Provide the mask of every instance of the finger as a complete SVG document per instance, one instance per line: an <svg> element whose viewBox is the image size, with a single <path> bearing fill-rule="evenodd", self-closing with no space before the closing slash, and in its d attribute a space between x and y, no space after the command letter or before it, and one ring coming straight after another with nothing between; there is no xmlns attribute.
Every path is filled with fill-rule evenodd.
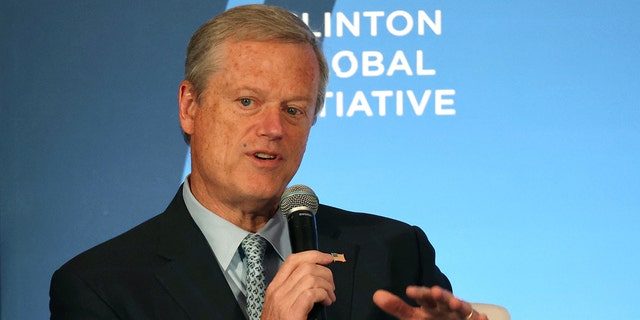
<svg viewBox="0 0 640 320"><path fill-rule="evenodd" d="M314 265L318 264L323 265L329 264L333 261L333 257L329 254L324 253L314 250L311 250L289 255L287 258L278 270L272 282L273 286L280 286L288 280L293 272L303 264L310 264Z"/></svg>
<svg viewBox="0 0 640 320"><path fill-rule="evenodd" d="M323 266L317 265L308 266L302 266L295 271L283 287L283 289L291 292L300 293L310 290L321 290L313 292L322 293L321 297L316 294L313 298L313 302L321 302L330 304L336 300L335 291L335 287L331 270Z"/></svg>
<svg viewBox="0 0 640 320"><path fill-rule="evenodd" d="M273 285L278 287L289 284L290 285L296 285L304 276L308 275L325 279L331 283L331 289L334 289L333 284L333 276L331 270L323 266L332 262L333 262L333 257L329 254L314 250L310 250L291 255L287 258L277 272L272 282Z"/></svg>
<svg viewBox="0 0 640 320"><path fill-rule="evenodd" d="M336 299L334 284L331 275L329 280L309 275L298 277L298 273L294 272L291 277L299 280L287 281L282 285L278 287L270 285L267 289L265 301L265 305L269 305L269 310L274 310L278 309L282 311L272 311L273 316L271 318L276 319L280 319L285 315L289 318L302 318L295 315L305 315L309 313L313 307L315 303L320 303L326 306L330 306ZM323 266L315 265L316 268L328 269ZM283 316L275 316L276 313ZM277 306L270 306L275 303Z"/></svg>
<svg viewBox="0 0 640 320"><path fill-rule="evenodd" d="M438 287L433 290L434 297L438 299L447 306L449 310L462 316L463 319L466 319L472 312L473 308L471 304L454 296L450 291L443 289Z"/></svg>
<svg viewBox="0 0 640 320"><path fill-rule="evenodd" d="M449 299L449 298L453 297L453 294L449 291L439 286L428 287L420 286L410 286L409 285L408 290L414 290L414 292L417 292L421 294L424 292L428 293L429 295L433 296L434 299L441 300Z"/></svg>
<svg viewBox="0 0 640 320"><path fill-rule="evenodd" d="M298 264L309 263L323 265L327 265L333 262L333 257L331 254L325 253L315 250L309 250L289 255L280 268L286 270L290 268L295 268Z"/></svg>
<svg viewBox="0 0 640 320"><path fill-rule="evenodd" d="M479 312L473 309L469 309L473 311L471 311L463 316L462 315L462 319L475 320L489 320L487 315Z"/></svg>
<svg viewBox="0 0 640 320"><path fill-rule="evenodd" d="M282 288L287 291L296 290L303 290L309 288L323 288L330 291L332 295L335 288L332 271L328 268L324 266L312 263L300 263L290 268L281 274L280 271L276 274L277 280L275 278L270 285L276 288Z"/></svg>
<svg viewBox="0 0 640 320"><path fill-rule="evenodd" d="M409 305L397 296L385 290L377 290L373 296L373 300L376 305L381 309L387 313L399 319L417 319L417 315L416 313L418 309L413 307Z"/></svg>
<svg viewBox="0 0 640 320"><path fill-rule="evenodd" d="M456 297L449 291L437 286L430 288L425 287L409 286L407 289L407 296L408 296L416 300L422 307L427 309L428 312L436 312L439 314L448 314L451 316L458 318L466 319L472 310L472 305Z"/></svg>
<svg viewBox="0 0 640 320"><path fill-rule="evenodd" d="M323 265L333 261L333 257L329 254L322 253L318 251L308 251L290 255L283 264L276 274L274 278L267 288L265 303L273 319L285 316L290 317L300 314L305 315L309 312L315 303L321 303L324 305L331 305L336 299L335 292L335 287L331 270Z"/></svg>
<svg viewBox="0 0 640 320"><path fill-rule="evenodd" d="M297 295L296 302L302 305L306 308L311 309L315 303L320 303L325 306L329 306L335 302L335 296L332 291L322 288L318 287L314 287L302 291Z"/></svg>
<svg viewBox="0 0 640 320"><path fill-rule="evenodd" d="M426 308L436 309L440 303L441 303L437 297L434 297L433 290L434 288L437 290L438 287L429 288L421 286L408 286L406 290L406 296L414 300L420 305Z"/></svg>

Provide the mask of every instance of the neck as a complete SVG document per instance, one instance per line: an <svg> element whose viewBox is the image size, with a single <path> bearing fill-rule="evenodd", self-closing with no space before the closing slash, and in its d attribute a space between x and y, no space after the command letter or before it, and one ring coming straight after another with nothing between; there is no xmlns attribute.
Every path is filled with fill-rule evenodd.
<svg viewBox="0 0 640 320"><path fill-rule="evenodd" d="M259 231L278 211L278 201L273 199L261 200L263 199L237 198L225 198L223 192L209 192L204 188L200 188L192 184L193 180L189 180L189 184L190 190L198 202L211 212L230 222L246 231L254 233Z"/></svg>

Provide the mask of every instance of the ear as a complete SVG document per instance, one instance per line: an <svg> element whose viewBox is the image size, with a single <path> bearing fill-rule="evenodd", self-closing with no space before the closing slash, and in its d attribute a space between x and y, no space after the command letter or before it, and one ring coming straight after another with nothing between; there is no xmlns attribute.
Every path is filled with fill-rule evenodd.
<svg viewBox="0 0 640 320"><path fill-rule="evenodd" d="M183 131L189 135L193 134L194 130L195 117L197 112L198 106L196 99L196 93L193 85L187 80L183 80L180 85L179 90L178 100L179 106L179 113L180 123Z"/></svg>

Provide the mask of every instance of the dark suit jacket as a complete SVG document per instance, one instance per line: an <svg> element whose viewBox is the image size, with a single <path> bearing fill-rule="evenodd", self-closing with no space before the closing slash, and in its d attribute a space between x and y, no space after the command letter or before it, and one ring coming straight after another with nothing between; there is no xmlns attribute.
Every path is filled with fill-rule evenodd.
<svg viewBox="0 0 640 320"><path fill-rule="evenodd" d="M50 290L50 308L53 319L245 319L206 240L187 211L180 189L166 211L119 236L78 255L54 273ZM402 296L407 285L414 284L430 286L437 285L450 289L449 282L436 266L434 250L421 230L391 219L365 214L348 212L321 204L317 214L318 241L321 251L345 253L347 263L332 263L329 267L333 272L337 301L326 310L328 320L349 319L383 319L387 317L372 302L372 294L381 287Z"/></svg>

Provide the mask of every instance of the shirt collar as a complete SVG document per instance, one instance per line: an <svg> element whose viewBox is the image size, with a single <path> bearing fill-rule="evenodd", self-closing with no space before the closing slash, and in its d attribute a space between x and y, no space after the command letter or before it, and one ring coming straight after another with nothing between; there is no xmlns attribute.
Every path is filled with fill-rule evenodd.
<svg viewBox="0 0 640 320"><path fill-rule="evenodd" d="M183 190L183 197L187 208L194 221L205 237L214 254L223 270L227 270L232 259L243 239L249 232L220 217L206 208L198 201L190 190L189 181L189 176L185 180ZM268 241L277 253L282 262L291 254L291 247L288 228L286 220L280 210L277 212L258 233Z"/></svg>

